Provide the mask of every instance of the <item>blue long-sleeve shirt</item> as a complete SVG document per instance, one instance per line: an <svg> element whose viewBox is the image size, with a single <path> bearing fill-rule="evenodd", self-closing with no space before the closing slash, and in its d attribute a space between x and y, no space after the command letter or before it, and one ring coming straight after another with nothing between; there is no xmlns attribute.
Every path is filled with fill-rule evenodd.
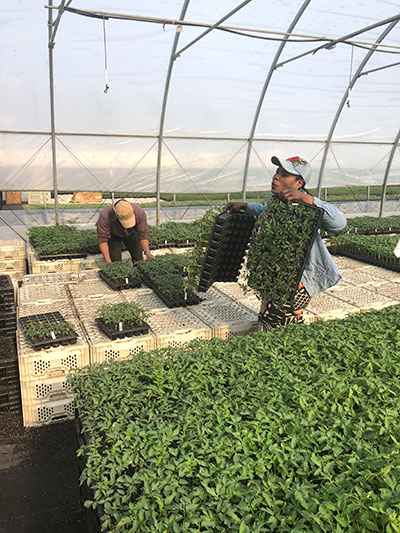
<svg viewBox="0 0 400 533"><path fill-rule="evenodd" d="M301 281L309 294L311 296L337 284L342 277L337 266L324 243L318 230L302 275ZM314 196L314 204L324 210L320 228L328 232L337 233L346 227L346 217L340 210L333 205ZM264 204L258 203L249 203L245 213L258 217L264 212L268 202Z"/></svg>

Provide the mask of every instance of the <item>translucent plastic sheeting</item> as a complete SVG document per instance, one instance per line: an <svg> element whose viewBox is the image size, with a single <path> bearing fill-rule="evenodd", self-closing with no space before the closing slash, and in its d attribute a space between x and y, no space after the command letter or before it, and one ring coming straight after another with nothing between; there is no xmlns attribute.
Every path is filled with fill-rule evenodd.
<svg viewBox="0 0 400 533"><path fill-rule="evenodd" d="M101 190L154 192L156 187L157 143L167 70L176 26L124 20L104 20L106 43L104 43L103 21L65 12L61 19L54 46L55 120L57 136L57 181L59 190ZM160 179L161 192L237 191L242 189L247 143L260 95L280 42L214 30L180 54L174 62L166 108ZM316 41L286 43L265 95L256 127L247 183L247 190L258 190L270 182L271 155L301 155L311 160L313 168L312 186L316 186L325 140L350 80L368 51L340 43L330 50L325 49L286 63L290 59L325 43ZM36 2L3 0L0 7L2 30L0 37L0 59L2 64L0 154L0 190L48 190L53 188L50 129L47 32L48 10ZM400 70L399 66L373 72L357 80L339 117L324 173L323 186L366 183L382 184L388 156L400 125ZM395 3L369 0L351 2L312 0L292 32L299 34L337 38L399 13ZM274 1L253 0L227 20L222 25L285 32L302 4L297 0ZM144 3L127 0L72 0L69 7L178 20L183 0L152 0ZM231 0L190 0L185 21L214 23L241 3ZM366 72L400 61L400 55L374 53L365 68ZM178 52L207 28L183 26L179 35ZM386 25L355 36L353 40L374 43ZM388 183L400 183L399 157L395 154ZM399 44L400 29L396 26L384 40L385 44ZM338 141L376 143L372 144L337 144ZM258 36L278 38L282 36L263 33ZM107 80L105 74L105 44L107 55ZM175 139L170 136L197 137ZM106 80L110 89L104 93ZM225 140L208 140L211 136Z"/></svg>

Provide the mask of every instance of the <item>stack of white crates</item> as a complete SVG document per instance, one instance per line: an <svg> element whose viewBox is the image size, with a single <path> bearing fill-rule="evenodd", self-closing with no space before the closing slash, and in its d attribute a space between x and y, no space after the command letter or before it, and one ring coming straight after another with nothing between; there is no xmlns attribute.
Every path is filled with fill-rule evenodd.
<svg viewBox="0 0 400 533"><path fill-rule="evenodd" d="M34 350L31 344L20 327L17 332L17 340L22 406L24 426L38 426L74 417L75 405L73 394L67 382L67 375L71 369L83 367L89 364L89 345L86 339L86 335L78 320L65 283L52 284L50 278L46 285L27 284L21 287L18 293L19 305L18 309L19 317L35 315L50 312L59 311L65 319L72 323L78 335L76 344L61 345L39 350Z"/></svg>
<svg viewBox="0 0 400 533"><path fill-rule="evenodd" d="M0 274L9 275L13 279L17 281L21 281L26 272L25 249L25 243L21 240L18 239L14 240L4 240L0 242Z"/></svg>

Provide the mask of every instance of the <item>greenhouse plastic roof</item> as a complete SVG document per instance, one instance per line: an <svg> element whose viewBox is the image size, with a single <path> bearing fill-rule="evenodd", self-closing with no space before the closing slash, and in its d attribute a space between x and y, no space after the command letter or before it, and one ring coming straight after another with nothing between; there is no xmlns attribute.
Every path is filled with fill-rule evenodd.
<svg viewBox="0 0 400 533"><path fill-rule="evenodd" d="M400 129L400 7L395 1L355 0L270 1L148 0L142 3L131 0L59 0L68 9L62 13L56 32L53 53L54 66L55 136L58 190L80 190L154 192L157 187L164 192L219 192L267 189L273 170L270 157L300 155L310 161L314 172L309 186L323 185L382 184L386 174L387 183L400 183L399 133ZM0 55L2 68L0 152L1 156L0 190L53 190L48 35L49 8L32 0L3 0L0 7L1 24ZM216 22L221 26L205 32ZM59 10L51 9L55 21Z"/></svg>

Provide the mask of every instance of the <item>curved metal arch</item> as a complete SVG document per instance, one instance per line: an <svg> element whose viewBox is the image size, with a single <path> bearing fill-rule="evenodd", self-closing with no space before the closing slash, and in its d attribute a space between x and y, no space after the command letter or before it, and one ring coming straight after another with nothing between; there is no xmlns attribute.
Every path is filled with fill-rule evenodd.
<svg viewBox="0 0 400 533"><path fill-rule="evenodd" d="M327 156L335 129L339 118L348 97L348 91L353 88L357 80L362 74L363 69L377 48L375 45L373 50L368 51L358 68L345 92L339 105L329 131L325 145L319 175L317 188L318 188L317 196L321 195L322 182ZM376 41L376 43L380 43L395 26L398 22L398 19L389 24Z"/></svg>
<svg viewBox="0 0 400 533"><path fill-rule="evenodd" d="M394 141L388 160L385 172L384 179L382 186L381 202L380 204L379 217L383 216L385 196L386 194L387 183L395 152L400 141L400 130L399 130Z"/></svg>
<svg viewBox="0 0 400 533"><path fill-rule="evenodd" d="M261 92L253 120L248 141L248 144L244 169L242 188L242 201L245 201L247 184L248 173L252 147L255 131L264 99L273 74L280 56L286 43L290 36L286 35L280 45L276 53L268 73ZM305 1L298 11L291 23L287 31L287 34L291 33L302 15L312 0L305 0Z"/></svg>
<svg viewBox="0 0 400 533"><path fill-rule="evenodd" d="M160 189L161 167L162 148L164 128L166 109L168 95L172 72L173 64L176 58L176 52L180 34L180 32L176 31L173 44L171 51L165 84L163 98L162 107L160 115L160 123L158 139L157 165L156 170L156 226L160 226ZM190 0L185 0L180 16L180 20L184 20Z"/></svg>

